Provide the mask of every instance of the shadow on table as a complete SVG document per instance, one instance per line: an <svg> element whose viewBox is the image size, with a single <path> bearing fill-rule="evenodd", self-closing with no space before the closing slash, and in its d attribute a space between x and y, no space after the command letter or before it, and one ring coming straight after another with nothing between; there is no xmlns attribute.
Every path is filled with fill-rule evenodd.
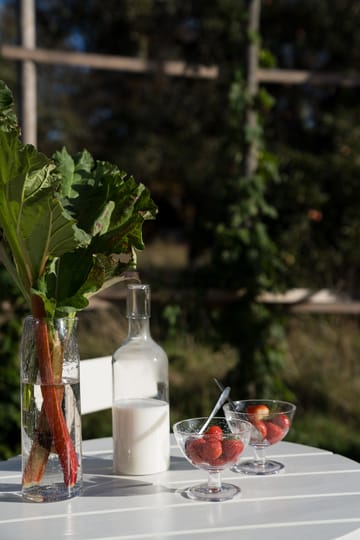
<svg viewBox="0 0 360 540"><path fill-rule="evenodd" d="M109 497L113 496L120 497L127 497L135 495L153 495L166 492L174 492L177 490L165 486L160 483L147 482L143 480L136 480L128 477L123 478L99 476L95 475L89 478L84 482L83 497L99 497L104 496Z"/></svg>
<svg viewBox="0 0 360 540"><path fill-rule="evenodd" d="M112 456L107 455L102 457L100 456L83 456L82 460L84 473L91 474L97 474L112 475ZM181 457L172 456L170 463L170 470L174 471L187 470L193 470L194 468L185 458Z"/></svg>
<svg viewBox="0 0 360 540"><path fill-rule="evenodd" d="M7 484L3 483L0 482L0 503L5 502L23 502L22 496L21 493L21 484L17 484L11 483Z"/></svg>
<svg viewBox="0 0 360 540"><path fill-rule="evenodd" d="M146 495L152 495L165 492L175 492L176 490L157 484L140 480L135 480L127 478L119 478L107 476L102 476L94 475L84 481L82 497L117 496ZM0 503L11 502L17 502L24 503L21 492L21 484L7 483L0 483Z"/></svg>
<svg viewBox="0 0 360 540"><path fill-rule="evenodd" d="M7 476L14 477L14 479L19 480L19 482L13 483L2 481L0 476L0 502L22 502L21 489L21 460L20 456L16 456L6 460L8 461L1 462L0 469L1 472L12 473L17 473L15 474L5 475Z"/></svg>
<svg viewBox="0 0 360 540"><path fill-rule="evenodd" d="M145 475L140 477L132 476L114 476L112 469L112 458L107 457L89 456L83 460L84 472L87 475L84 484L83 496L87 497L108 496L124 496L157 494L166 492L171 493L178 491L177 488L170 488L162 484L162 480L161 475ZM170 471L189 470L195 469L194 467L182 457L171 457Z"/></svg>
<svg viewBox="0 0 360 540"><path fill-rule="evenodd" d="M185 458L181 457L171 457L170 468L170 470L194 470L194 466L189 463Z"/></svg>
<svg viewBox="0 0 360 540"><path fill-rule="evenodd" d="M118 496L143 495L175 492L178 490L161 485L161 476L149 475L149 481L145 480L144 477L139 478L135 477L117 477L113 475L112 468L112 457L108 454L103 456L83 456L82 462L83 466L84 478L83 496L87 497L106 496ZM24 502L21 493L21 483L2 483L0 478L0 502ZM171 456L170 471L190 470L195 469L185 458ZM11 472L18 472L20 476L21 462L19 458L15 458L2 463L2 469Z"/></svg>
<svg viewBox="0 0 360 540"><path fill-rule="evenodd" d="M21 475L21 458L20 456L17 456L10 458L6 461L1 462L0 467L0 471L4 471L8 472L9 471L13 471L17 472Z"/></svg>

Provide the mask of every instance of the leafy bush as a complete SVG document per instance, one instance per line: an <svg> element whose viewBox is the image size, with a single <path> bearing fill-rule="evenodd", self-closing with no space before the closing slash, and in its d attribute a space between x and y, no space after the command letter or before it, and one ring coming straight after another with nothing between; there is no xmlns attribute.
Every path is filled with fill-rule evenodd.
<svg viewBox="0 0 360 540"><path fill-rule="evenodd" d="M8 275L4 268L0 267L0 364L1 368L0 387L0 459L7 458L20 450L20 392L18 352L22 321L25 311L25 306L16 294Z"/></svg>

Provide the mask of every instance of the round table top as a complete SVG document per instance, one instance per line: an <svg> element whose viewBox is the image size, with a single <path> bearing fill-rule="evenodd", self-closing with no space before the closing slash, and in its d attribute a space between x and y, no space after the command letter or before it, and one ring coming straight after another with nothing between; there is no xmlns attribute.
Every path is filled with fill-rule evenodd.
<svg viewBox="0 0 360 540"><path fill-rule="evenodd" d="M320 449L283 441L270 448L268 454L285 463L285 469L278 474L269 476L252 476L226 471L222 475L222 479L241 487L241 493L232 500L218 503L189 500L181 494L185 487L205 479L206 473L192 466L184 459L171 436L171 465L169 470L160 474L144 476L119 476L112 473L112 439L108 438L84 441L83 449L84 490L81 496L70 500L53 503L30 503L23 501L20 494L21 462L19 456L0 463L0 539L5 540L28 540L73 538L79 540L123 540L156 539L237 540L241 538L248 540L302 540L307 539L326 540L343 538L360 540L360 464L342 456ZM251 447L244 451L244 459L252 454Z"/></svg>

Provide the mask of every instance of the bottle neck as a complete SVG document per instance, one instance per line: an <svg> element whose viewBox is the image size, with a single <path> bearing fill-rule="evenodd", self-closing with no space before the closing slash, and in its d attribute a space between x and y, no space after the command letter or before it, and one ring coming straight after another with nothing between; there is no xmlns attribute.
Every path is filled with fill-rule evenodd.
<svg viewBox="0 0 360 540"><path fill-rule="evenodd" d="M140 318L128 317L128 339L132 339L136 338L141 339L151 339L150 330L150 319L144 317Z"/></svg>

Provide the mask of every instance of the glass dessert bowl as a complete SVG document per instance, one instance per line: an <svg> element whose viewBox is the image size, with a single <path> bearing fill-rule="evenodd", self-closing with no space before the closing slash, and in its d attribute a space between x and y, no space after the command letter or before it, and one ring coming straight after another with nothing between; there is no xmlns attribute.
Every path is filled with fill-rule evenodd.
<svg viewBox="0 0 360 540"><path fill-rule="evenodd" d="M223 408L226 418L231 417L250 422L252 426L249 445L253 447L255 455L254 459L235 464L231 470L247 474L264 475L277 473L284 468L283 464L277 461L266 458L266 449L282 440L288 432L292 424L296 408L294 404L288 402L277 400L255 399L253 400L243 400L232 402L236 409L232 409L229 403L225 404Z"/></svg>
<svg viewBox="0 0 360 540"><path fill-rule="evenodd" d="M204 432L201 430L208 418L194 418L180 421L173 425L173 430L178 446L188 461L197 468L207 471L208 477L207 483L192 486L183 490L183 495L189 498L207 501L222 501L231 499L240 492L240 488L235 485L221 482L221 472L236 465L244 449L249 441L252 427L250 423L237 416L232 415L230 410L227 419L223 417L217 417L213 418Z"/></svg>

